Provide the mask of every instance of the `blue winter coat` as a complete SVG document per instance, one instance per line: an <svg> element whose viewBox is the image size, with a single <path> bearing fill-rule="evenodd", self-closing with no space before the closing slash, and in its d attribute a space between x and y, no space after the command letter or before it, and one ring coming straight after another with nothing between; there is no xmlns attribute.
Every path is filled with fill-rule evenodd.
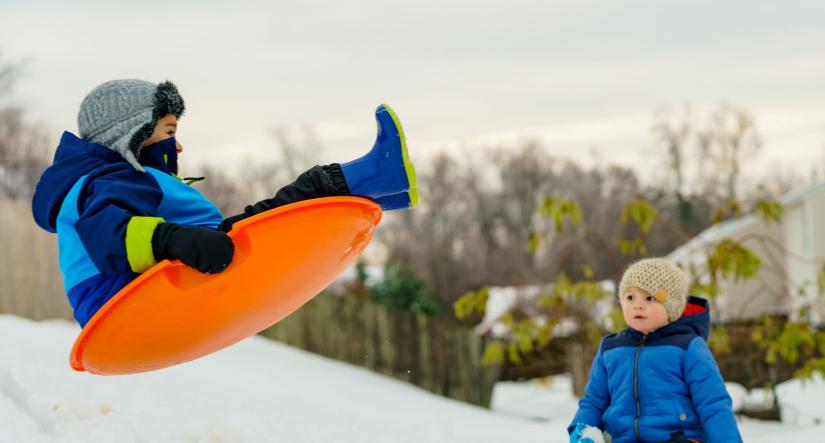
<svg viewBox="0 0 825 443"><path fill-rule="evenodd" d="M614 443L647 442L653 443L692 438L705 443L742 442L732 411L732 401L726 390L717 365L706 343L710 326L710 314L707 300L697 297L689 297L690 312L698 309L702 312L684 316L672 323L647 335L629 328L619 333L605 336L593 361L585 396L579 402L579 409L568 431L571 432L578 422L598 427L611 435Z"/></svg>
<svg viewBox="0 0 825 443"><path fill-rule="evenodd" d="M224 220L218 208L193 188L185 184L176 175L176 155L173 141L143 151L139 160L147 172L137 171L116 152L105 147L87 142L65 131L55 154L53 164L43 172L35 191L32 204L34 219L41 228L58 235L59 262L65 288L76 319L82 326L119 290L155 263L150 241L155 228L161 222L195 225L214 229Z"/></svg>

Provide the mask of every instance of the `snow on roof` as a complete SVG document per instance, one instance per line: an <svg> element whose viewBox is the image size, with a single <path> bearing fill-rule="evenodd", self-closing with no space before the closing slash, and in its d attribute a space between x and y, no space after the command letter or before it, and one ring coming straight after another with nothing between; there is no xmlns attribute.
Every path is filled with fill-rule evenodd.
<svg viewBox="0 0 825 443"><path fill-rule="evenodd" d="M328 287L328 289L334 292L343 290L348 283L357 281L356 264L353 264L338 276ZM369 286L374 285L384 280L384 265L365 265L366 283Z"/></svg>
<svg viewBox="0 0 825 443"><path fill-rule="evenodd" d="M667 259L677 262L682 262L695 261L694 255L698 252L703 252L706 246L714 243L743 231L757 223L759 220L755 215L748 215L740 218L728 220L724 222L709 227L693 238L667 255Z"/></svg>
<svg viewBox="0 0 825 443"><path fill-rule="evenodd" d="M825 180L823 180L802 188L791 191L779 197L777 200L785 206L797 203L803 201L804 198L821 190L825 189Z"/></svg>
<svg viewBox="0 0 825 443"><path fill-rule="evenodd" d="M537 303L537 298L552 293L553 284L546 284L542 285L531 285L516 287L488 287L488 298L484 317L481 323L476 326L476 333L483 334L489 332L495 337L503 337L509 332L510 326L504 324L500 321L503 316L517 305L522 304L533 306ZM612 308L613 300L609 298L603 303L596 303L593 312L593 320L602 320ZM563 336L568 335L578 329L578 324L572 323L563 323L554 328L553 336ZM602 289L609 294L613 294L617 288L613 280L604 280L599 283ZM540 323L545 319L537 317L533 319Z"/></svg>

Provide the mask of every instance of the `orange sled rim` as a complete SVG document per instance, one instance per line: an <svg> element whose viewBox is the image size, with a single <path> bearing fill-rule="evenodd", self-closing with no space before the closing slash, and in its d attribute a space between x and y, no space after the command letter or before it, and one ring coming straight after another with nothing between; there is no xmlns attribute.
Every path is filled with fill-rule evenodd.
<svg viewBox="0 0 825 443"><path fill-rule="evenodd" d="M129 374L159 369L183 363L215 352L263 330L292 313L315 296L353 263L367 246L382 215L380 207L370 200L356 197L330 197L309 200L284 206L238 222L229 234L235 245L234 261L221 273L213 275L202 274L176 261L163 260L142 274L122 289L95 314L78 335L70 355L72 369L103 375Z"/></svg>

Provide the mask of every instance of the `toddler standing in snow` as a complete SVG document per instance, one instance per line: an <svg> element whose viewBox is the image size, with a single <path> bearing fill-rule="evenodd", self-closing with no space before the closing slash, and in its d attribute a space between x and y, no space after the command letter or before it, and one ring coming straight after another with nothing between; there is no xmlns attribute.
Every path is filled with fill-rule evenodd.
<svg viewBox="0 0 825 443"><path fill-rule="evenodd" d="M649 442L674 442L729 443L742 442L732 410L732 404L716 363L706 343L710 326L709 306L707 300L688 295L688 278L673 262L662 259L644 259L630 266L621 279L619 294L623 314L628 327L621 332L604 337L593 362L585 395L579 402L579 408L568 429L571 443L598 443L603 440L614 443Z"/></svg>

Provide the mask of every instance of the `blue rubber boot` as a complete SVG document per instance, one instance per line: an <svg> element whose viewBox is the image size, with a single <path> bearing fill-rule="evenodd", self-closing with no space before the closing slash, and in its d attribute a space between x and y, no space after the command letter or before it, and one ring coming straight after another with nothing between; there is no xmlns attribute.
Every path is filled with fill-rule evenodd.
<svg viewBox="0 0 825 443"><path fill-rule="evenodd" d="M410 192L401 192L401 193L380 197L375 200L381 207L384 211L388 211L402 209L407 209L412 207L412 204L410 200Z"/></svg>
<svg viewBox="0 0 825 443"><path fill-rule="evenodd" d="M415 171L413 165L408 156L405 137L400 122L395 114L389 106L382 104L376 110L375 114L378 127L377 139L372 149L365 155L355 160L341 164L341 169L348 187L351 194L377 200L383 197L401 193L405 193L410 208L416 206L418 202ZM391 199L384 199L388 204L397 205L403 205L402 195ZM401 209L401 206L388 209L382 203L382 210Z"/></svg>

